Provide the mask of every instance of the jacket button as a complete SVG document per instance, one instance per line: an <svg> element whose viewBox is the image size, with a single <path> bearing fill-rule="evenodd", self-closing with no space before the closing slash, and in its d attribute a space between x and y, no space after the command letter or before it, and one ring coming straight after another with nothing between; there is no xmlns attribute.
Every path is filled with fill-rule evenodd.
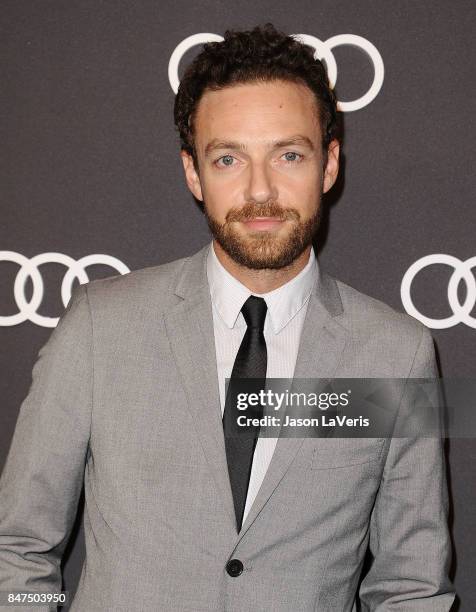
<svg viewBox="0 0 476 612"><path fill-rule="evenodd" d="M243 563L238 559L231 559L226 565L226 570L228 574L232 577L236 577L240 575L243 571L244 567L243 568Z"/></svg>

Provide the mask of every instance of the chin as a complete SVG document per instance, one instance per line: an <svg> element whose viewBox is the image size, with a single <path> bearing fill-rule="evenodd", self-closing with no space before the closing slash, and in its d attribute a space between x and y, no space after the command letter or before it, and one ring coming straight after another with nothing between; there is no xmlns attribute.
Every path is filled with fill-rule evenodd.
<svg viewBox="0 0 476 612"><path fill-rule="evenodd" d="M247 240L230 240L220 245L235 262L248 268L257 270L264 269L281 269L290 265L305 249L307 245L290 244L283 240L273 239L271 232L267 232L268 236L261 236Z"/></svg>

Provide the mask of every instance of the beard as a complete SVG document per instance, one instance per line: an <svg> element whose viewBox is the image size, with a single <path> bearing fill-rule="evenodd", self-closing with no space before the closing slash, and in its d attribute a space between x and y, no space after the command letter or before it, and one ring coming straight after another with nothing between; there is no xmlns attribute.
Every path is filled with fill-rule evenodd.
<svg viewBox="0 0 476 612"><path fill-rule="evenodd" d="M302 222L300 214L295 208L283 208L276 201L271 201L263 205L248 203L239 209L233 208L227 213L224 224L219 223L208 211L205 204L204 213L212 235L225 252L237 263L248 268L256 270L265 269L281 269L287 267L311 245L319 227L321 216L321 207L320 202L315 213L308 219ZM287 221L286 225L291 225L290 229L284 233L282 227L279 232L263 230L240 232L233 223L247 221L257 217L272 217Z"/></svg>

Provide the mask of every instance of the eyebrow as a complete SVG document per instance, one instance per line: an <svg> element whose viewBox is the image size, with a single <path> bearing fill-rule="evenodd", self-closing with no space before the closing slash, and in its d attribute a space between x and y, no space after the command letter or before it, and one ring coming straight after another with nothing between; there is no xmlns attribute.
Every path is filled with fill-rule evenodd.
<svg viewBox="0 0 476 612"><path fill-rule="evenodd" d="M223 149L244 151L248 150L246 144L233 141L226 141L215 138L208 143L205 148L205 157L207 157L214 151ZM315 148L313 142L307 136L301 135L297 135L283 140L274 140L267 143L268 149L273 149L299 144L307 146L312 150Z"/></svg>

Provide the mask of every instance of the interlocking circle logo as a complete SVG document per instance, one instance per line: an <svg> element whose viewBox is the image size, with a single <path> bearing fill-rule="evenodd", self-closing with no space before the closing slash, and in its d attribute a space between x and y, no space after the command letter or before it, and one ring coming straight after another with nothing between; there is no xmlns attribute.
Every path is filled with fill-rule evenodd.
<svg viewBox="0 0 476 612"><path fill-rule="evenodd" d="M60 319L41 315L37 311L42 302L44 293L44 285L39 266L46 263L56 263L65 265L68 269L62 281L61 294L63 305L66 307L71 297L72 287L74 279L78 279L80 284L86 283L90 280L85 270L87 266L98 264L110 266L123 275L130 271L126 265L118 259L112 256L103 254L94 254L75 260L67 255L53 252L39 254L29 259L21 254L11 251L0 251L0 261L7 261L15 263L21 266L17 274L14 285L14 296L19 312L13 315L5 316L0 316L0 326L14 326L28 320L40 326L54 328ZM28 302L25 295L25 286L28 278L31 278L33 289L32 299Z"/></svg>
<svg viewBox="0 0 476 612"><path fill-rule="evenodd" d="M469 326L476 329L476 318L469 316L476 303L476 281L472 271L476 264L476 256L464 261L453 256L445 254L431 254L421 258L411 265L403 277L401 285L401 299L407 313L416 318L430 328L439 329L449 328L459 323L464 323ZM450 317L439 319L427 317L418 311L414 305L410 294L412 281L419 271L432 264L443 264L455 268L448 284L448 301L453 313ZM463 304L459 302L457 290L461 279L466 283L466 297Z"/></svg>
<svg viewBox="0 0 476 612"><path fill-rule="evenodd" d="M337 46L349 46L356 47L364 51L372 63L374 72L373 81L368 91L358 99L346 102L338 101L338 109L343 112L355 111L365 107L373 101L381 89L384 79L384 65L382 57L376 47L366 39L360 36L352 34L343 34L334 36L324 41L314 36L305 34L294 34L293 37L303 43L312 46L315 50L314 58L325 61L330 85L334 89L337 79L337 64L332 51ZM170 58L168 68L168 78L173 91L177 93L179 85L178 69L181 59L188 50L197 45L209 42L219 42L223 40L222 36L211 33L198 33L188 37L177 45Z"/></svg>

